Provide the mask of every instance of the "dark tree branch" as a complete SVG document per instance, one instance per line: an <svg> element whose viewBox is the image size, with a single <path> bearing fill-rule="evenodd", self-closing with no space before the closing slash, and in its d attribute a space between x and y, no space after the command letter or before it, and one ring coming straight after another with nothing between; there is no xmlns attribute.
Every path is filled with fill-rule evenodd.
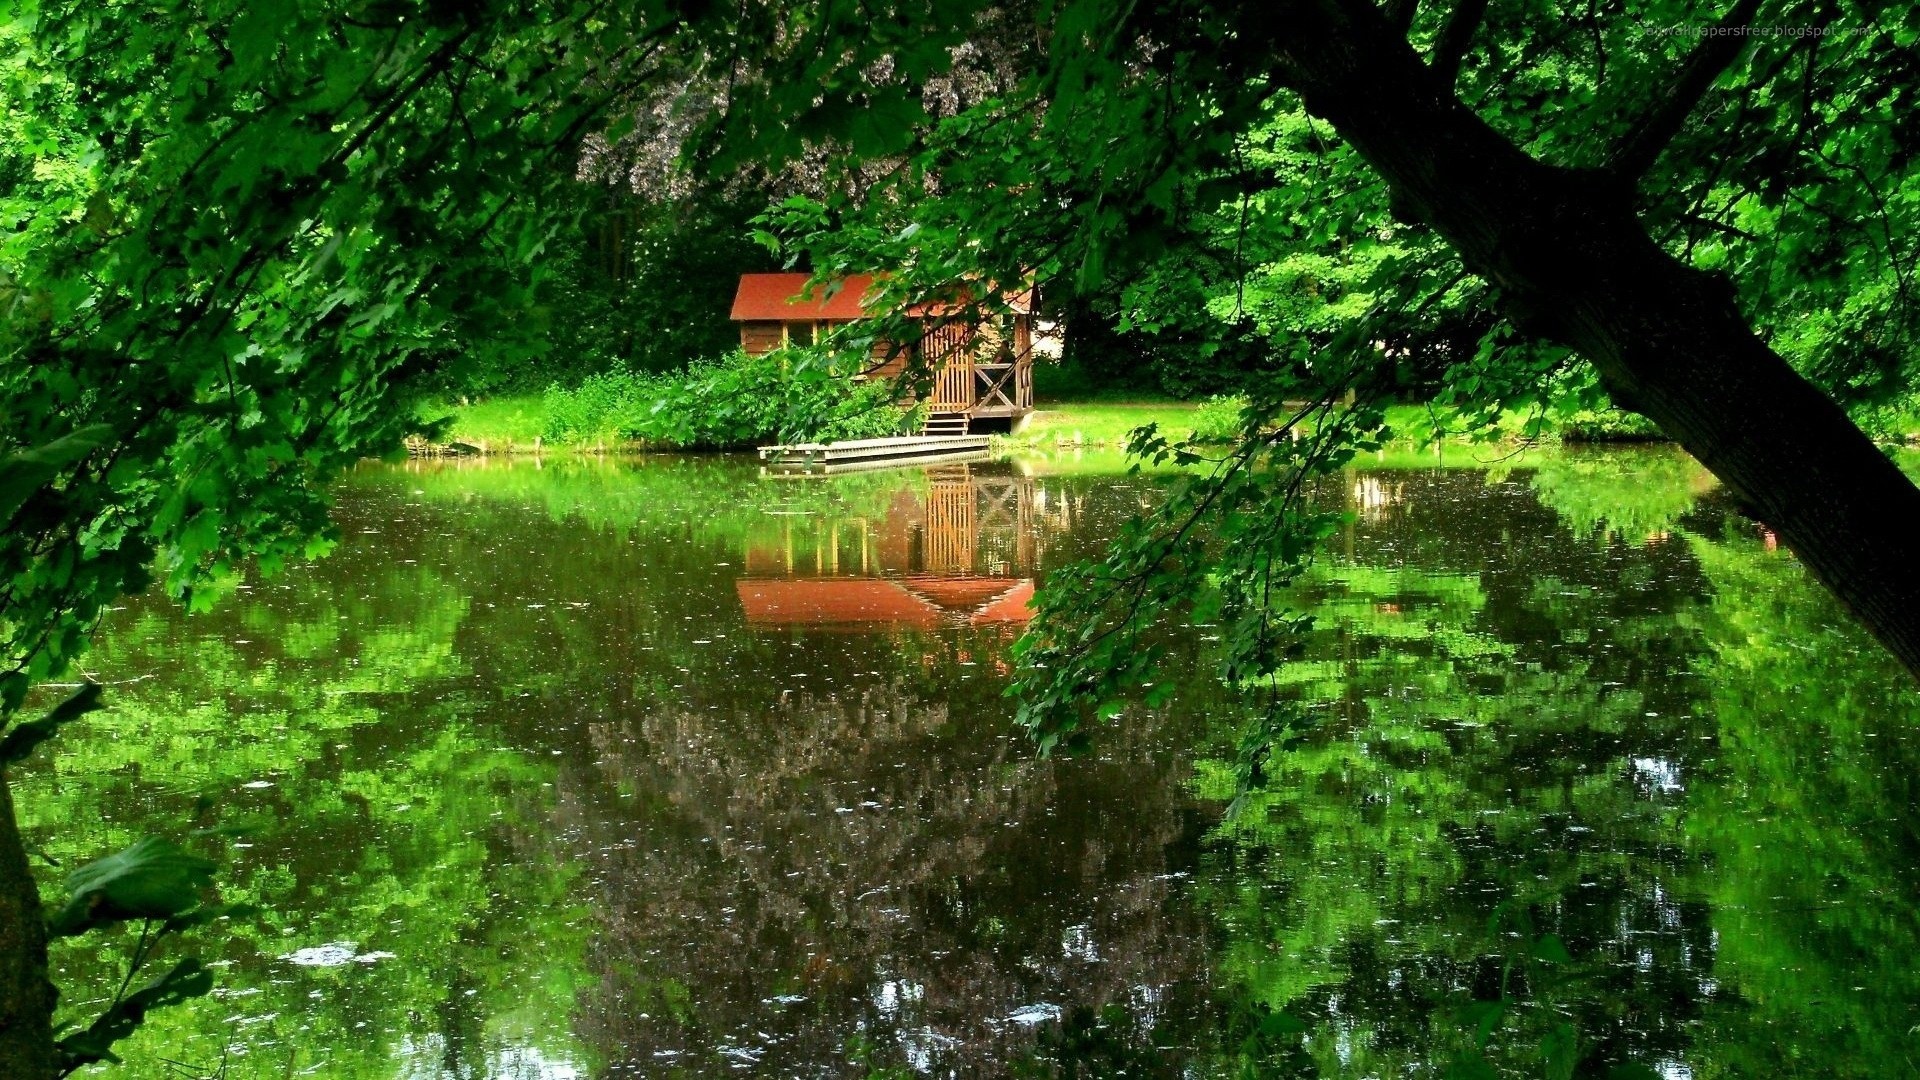
<svg viewBox="0 0 1920 1080"><path fill-rule="evenodd" d="M1404 38L1410 30L1418 9L1418 0L1384 0L1383 12L1389 24L1400 37Z"/></svg>
<svg viewBox="0 0 1920 1080"><path fill-rule="evenodd" d="M1760 239L1756 234L1712 217L1696 213L1687 213L1679 219L1681 223L1701 226L1717 233L1750 242Z"/></svg>
<svg viewBox="0 0 1920 1080"><path fill-rule="evenodd" d="M1378 7L1355 0L1248 0L1242 37L1268 46L1275 70L1387 184L1395 204L1450 244L1467 268L1495 289L1500 311L1527 334L1569 348L1589 361L1614 399L1652 419L1722 481L1737 500L1784 539L1804 564L1915 676L1920 677L1920 570L1908 521L1920 521L1920 491L1832 399L1806 380L1754 332L1729 281L1682 262L1651 238L1636 206L1614 177L1555 166L1530 156L1461 103L1456 93L1390 29ZM1729 62L1722 53L1718 66L1692 78L1708 81Z"/></svg>
<svg viewBox="0 0 1920 1080"><path fill-rule="evenodd" d="M1637 183L1681 129L1704 95L1744 50L1749 36L1743 32L1757 12L1761 0L1737 0L1732 10L1706 34L1666 88L1653 99L1609 157L1606 169L1621 179Z"/></svg>
<svg viewBox="0 0 1920 1080"><path fill-rule="evenodd" d="M1459 0L1450 13L1433 48L1429 63L1430 68L1448 85L1452 85L1457 79L1460 68L1471 45L1473 37L1484 20L1489 0Z"/></svg>

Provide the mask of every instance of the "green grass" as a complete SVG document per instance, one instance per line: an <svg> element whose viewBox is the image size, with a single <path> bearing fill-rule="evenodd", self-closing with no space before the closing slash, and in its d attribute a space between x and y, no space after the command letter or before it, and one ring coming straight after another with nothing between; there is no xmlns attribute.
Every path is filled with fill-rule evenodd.
<svg viewBox="0 0 1920 1080"><path fill-rule="evenodd" d="M451 415L452 422L443 441L467 444L491 453L533 450L546 427L547 413L543 394L533 393L491 398L464 405L452 405L423 411L422 419L431 420Z"/></svg>
<svg viewBox="0 0 1920 1080"><path fill-rule="evenodd" d="M1077 401L1043 402L1020 432L1003 439L1010 447L1044 449L1058 447L1123 448L1131 430L1153 421L1168 435L1185 438L1191 431L1197 404L1177 401ZM423 411L423 420L452 417L445 441L463 443L493 454L531 451L546 429L548 417L543 394L524 394L491 398L464 405L452 405ZM546 442L551 449L566 448Z"/></svg>
<svg viewBox="0 0 1920 1080"><path fill-rule="evenodd" d="M1200 403L1168 400L1124 401L1078 399L1062 402L1041 402L1022 430L1002 440L1007 446L1025 448L1075 447L1124 448L1130 431L1147 423L1157 423L1162 433L1173 439L1189 437L1198 418ZM1427 409L1418 405L1398 405L1387 408L1388 424L1398 432L1422 429L1429 423ZM1491 436L1493 441L1510 440L1519 430L1525 417L1506 418ZM1446 442L1460 444L1473 441L1464 432L1450 432ZM1418 449L1409 440L1407 449Z"/></svg>
<svg viewBox="0 0 1920 1080"><path fill-rule="evenodd" d="M1010 446L1040 448L1081 446L1114 448L1125 447L1130 431L1150 423L1156 423L1162 432L1172 437L1185 438L1191 433L1198 407L1196 403L1171 401L1139 402L1078 401L1074 402L1040 402L1021 430L1003 439Z"/></svg>
<svg viewBox="0 0 1920 1080"><path fill-rule="evenodd" d="M1193 430L1200 404L1170 400L1113 400L1101 395L1065 401L1042 401L1020 431L997 440L1005 449L1046 450L1059 448L1124 449L1132 429L1155 422L1169 438L1186 438ZM452 421L445 441L467 444L488 453L528 452L537 447L549 422L544 394L533 393L494 397L464 405L453 405L422 411L423 420L450 416ZM1423 427L1427 418L1424 406L1398 404L1387 409L1389 426L1402 433ZM1526 419L1517 415L1503 419L1490 441L1511 441ZM1457 445L1475 441L1456 431L1446 441ZM547 449L568 449L567 445L547 442ZM609 443L600 440L586 448L604 448ZM1417 450L1409 443L1392 449Z"/></svg>
<svg viewBox="0 0 1920 1080"><path fill-rule="evenodd" d="M450 416L452 421L442 443L460 443L490 454L526 453L541 450L594 452L632 447L611 432L592 439L549 440L544 437L550 420L546 397L542 392L494 397L466 404L447 405L423 411L423 420Z"/></svg>

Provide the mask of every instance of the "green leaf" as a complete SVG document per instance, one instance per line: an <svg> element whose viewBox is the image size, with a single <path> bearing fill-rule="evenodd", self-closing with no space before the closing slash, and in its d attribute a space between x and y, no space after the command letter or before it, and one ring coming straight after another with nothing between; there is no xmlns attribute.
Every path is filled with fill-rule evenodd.
<svg viewBox="0 0 1920 1080"><path fill-rule="evenodd" d="M1306 1033L1309 1029L1307 1023L1287 1012L1276 1010L1261 1018L1260 1027L1262 1034L1274 1038L1281 1038L1297 1036Z"/></svg>
<svg viewBox="0 0 1920 1080"><path fill-rule="evenodd" d="M101 925L134 919L169 919L190 911L200 904L200 892L210 884L216 864L161 838L148 836L120 853L92 862L74 872L69 879L70 898L48 923L53 936L74 936Z"/></svg>
<svg viewBox="0 0 1920 1080"><path fill-rule="evenodd" d="M1571 1024L1558 1023L1541 1040L1541 1050L1545 1075L1551 1080L1570 1080L1578 1063L1579 1045L1578 1033Z"/></svg>
<svg viewBox="0 0 1920 1080"><path fill-rule="evenodd" d="M1483 1047L1489 1042L1494 1031L1504 1016L1507 1008L1506 1001L1475 1001L1458 1009L1457 1016L1463 1027L1473 1030L1478 1044Z"/></svg>
<svg viewBox="0 0 1920 1080"><path fill-rule="evenodd" d="M202 906L167 920L162 927L162 932L178 932L207 925L224 918L244 918L258 913L259 909L257 905L242 903Z"/></svg>
<svg viewBox="0 0 1920 1080"><path fill-rule="evenodd" d="M1490 1063L1477 1055L1472 1057L1460 1057L1455 1059L1444 1068L1441 1075L1447 1080L1498 1080L1499 1074Z"/></svg>

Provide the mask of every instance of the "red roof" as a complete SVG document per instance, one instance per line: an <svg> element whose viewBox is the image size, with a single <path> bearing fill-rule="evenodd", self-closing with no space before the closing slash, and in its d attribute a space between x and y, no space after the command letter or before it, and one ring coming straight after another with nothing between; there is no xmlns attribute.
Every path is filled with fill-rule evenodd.
<svg viewBox="0 0 1920 1080"><path fill-rule="evenodd" d="M830 297L826 297L827 286L819 286L809 293L806 286L812 276L805 273L764 273L741 275L730 317L735 321L852 320L865 317L864 301L872 290L874 278L871 274L851 275L841 281L841 288Z"/></svg>
<svg viewBox="0 0 1920 1080"><path fill-rule="evenodd" d="M841 280L841 288L828 298L826 285L807 291L811 275L804 273L762 273L741 275L731 312L732 321L855 320L871 315L868 305L874 299L876 274L851 274ZM1031 287L1003 293L1003 302L1016 314L1031 314L1033 297ZM908 314L918 317L945 315L958 309L952 303L930 302L909 306Z"/></svg>

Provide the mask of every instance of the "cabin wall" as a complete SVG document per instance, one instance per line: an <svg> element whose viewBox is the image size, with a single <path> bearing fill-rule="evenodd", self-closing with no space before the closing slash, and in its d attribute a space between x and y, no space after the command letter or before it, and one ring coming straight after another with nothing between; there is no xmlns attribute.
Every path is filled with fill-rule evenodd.
<svg viewBox="0 0 1920 1080"><path fill-rule="evenodd" d="M750 356L760 356L779 348L784 344L785 337L783 324L775 321L746 321L741 324L741 348Z"/></svg>
<svg viewBox="0 0 1920 1080"><path fill-rule="evenodd" d="M784 321L756 320L741 322L741 344L744 351L753 356L758 356L782 347L792 345L804 346L814 344L840 322L824 320L792 320Z"/></svg>
<svg viewBox="0 0 1920 1080"><path fill-rule="evenodd" d="M869 373L873 377L896 378L905 372L911 357L911 349L896 349L893 343L885 340L877 340L870 350L871 367Z"/></svg>

